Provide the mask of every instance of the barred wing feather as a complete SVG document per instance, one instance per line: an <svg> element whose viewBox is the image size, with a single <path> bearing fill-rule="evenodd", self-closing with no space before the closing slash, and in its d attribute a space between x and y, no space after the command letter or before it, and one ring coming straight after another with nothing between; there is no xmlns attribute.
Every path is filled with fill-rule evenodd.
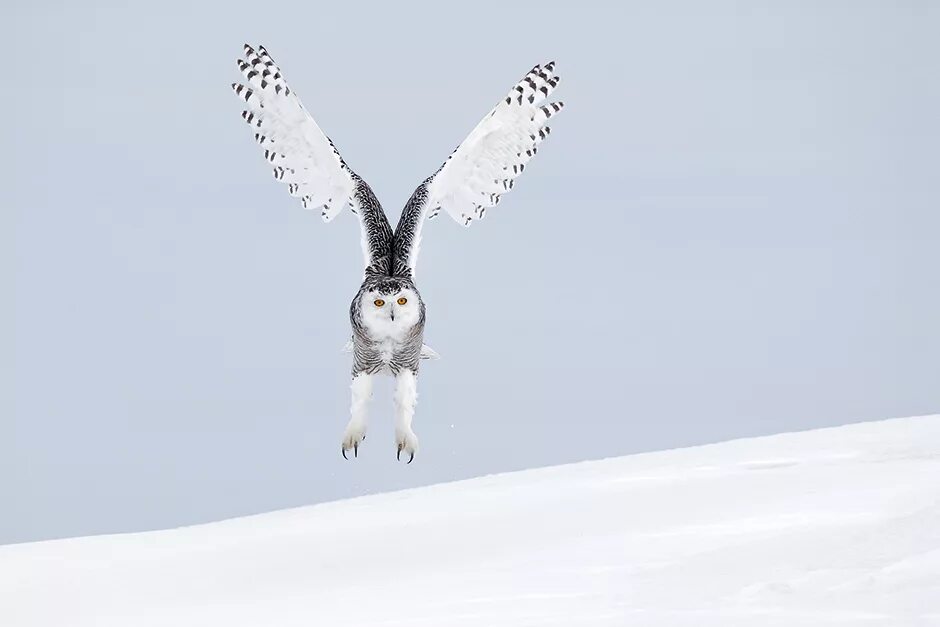
<svg viewBox="0 0 940 627"><path fill-rule="evenodd" d="M395 232L396 271L414 270L424 218L435 218L442 208L461 226L469 226L472 222L483 218L487 209L498 204L502 196L512 190L515 180L523 171L551 130L546 123L563 109L564 103L547 101L559 82L554 62L533 67L479 123L433 176L419 186L406 206Z"/></svg>
<svg viewBox="0 0 940 627"><path fill-rule="evenodd" d="M473 130L448 159L431 181L428 188L432 214L437 207L443 207L452 218L463 226L469 226L473 220L483 218L486 208L497 205L502 195L511 190L515 179L523 172L528 162L537 152L539 143L551 132L546 123L564 107L563 102L545 102L560 81L554 73L554 61L543 66L537 65L518 82L509 93Z"/></svg>
<svg viewBox="0 0 940 627"><path fill-rule="evenodd" d="M246 44L244 48L245 58L236 62L245 79L245 84L233 83L231 88L246 105L241 117L253 128L255 141L262 147L264 157L272 166L275 179L286 184L290 195L298 197L305 209L320 209L323 220L328 222L335 218L348 204L359 217L366 265L385 272L390 254L392 234L385 215L369 187L348 167L330 139L323 132L287 83L280 69L262 45L255 49Z"/></svg>

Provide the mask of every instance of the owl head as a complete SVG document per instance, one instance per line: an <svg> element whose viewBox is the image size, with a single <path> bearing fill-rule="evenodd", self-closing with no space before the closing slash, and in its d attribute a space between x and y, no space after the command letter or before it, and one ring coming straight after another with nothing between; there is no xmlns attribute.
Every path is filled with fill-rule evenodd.
<svg viewBox="0 0 940 627"><path fill-rule="evenodd" d="M400 328L409 328L420 321L423 305L419 294L413 284L408 281L395 278L385 278L372 285L362 293L360 307L364 321L371 326L379 324L390 324Z"/></svg>

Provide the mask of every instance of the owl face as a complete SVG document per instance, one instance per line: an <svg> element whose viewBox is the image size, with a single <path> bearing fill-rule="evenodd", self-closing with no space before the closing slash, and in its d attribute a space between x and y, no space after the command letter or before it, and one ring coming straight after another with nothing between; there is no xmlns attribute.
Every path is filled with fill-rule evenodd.
<svg viewBox="0 0 940 627"><path fill-rule="evenodd" d="M363 292L360 308L364 324L375 337L395 337L410 329L419 322L421 303L420 298L416 291L410 287L397 282L391 282Z"/></svg>

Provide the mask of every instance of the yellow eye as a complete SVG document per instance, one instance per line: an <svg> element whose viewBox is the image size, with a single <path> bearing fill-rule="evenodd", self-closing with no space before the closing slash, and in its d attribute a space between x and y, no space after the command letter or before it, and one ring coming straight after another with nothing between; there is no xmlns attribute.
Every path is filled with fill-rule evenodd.
<svg viewBox="0 0 940 627"><path fill-rule="evenodd" d="M407 299L404 297L402 297L398 299L397 302L399 305L404 305L407 303Z"/></svg>
<svg viewBox="0 0 940 627"><path fill-rule="evenodd" d="M384 306L385 302L385 301L381 299L377 299L373 302L376 307L380 307Z"/></svg>

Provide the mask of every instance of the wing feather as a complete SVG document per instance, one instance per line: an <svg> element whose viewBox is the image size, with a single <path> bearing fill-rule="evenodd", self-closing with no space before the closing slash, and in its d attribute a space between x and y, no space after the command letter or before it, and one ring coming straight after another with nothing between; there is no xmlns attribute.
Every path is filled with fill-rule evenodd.
<svg viewBox="0 0 940 627"><path fill-rule="evenodd" d="M564 103L548 101L560 80L555 71L555 62L534 66L477 125L448 158L434 175L421 184L407 203L395 232L395 272L414 272L423 221L434 218L442 208L461 226L467 226L485 216L487 208L496 206L502 197L512 189L516 178L524 172L529 161L537 154L539 145L551 131L546 123L564 109Z"/></svg>
<svg viewBox="0 0 940 627"><path fill-rule="evenodd" d="M475 205L490 207L498 203L499 197L512 189L512 183L524 171L525 166L536 152L538 144L551 132L546 122L564 109L564 103L546 101L560 82L551 63L538 65L528 72L471 132L444 164L429 185L429 201L444 208L458 224L467 226L477 218L470 209ZM468 196L474 200L468 204Z"/></svg>
<svg viewBox="0 0 940 627"><path fill-rule="evenodd" d="M385 214L368 185L349 168L332 142L321 129L286 82L281 70L264 47L253 48L246 44L244 48L244 58L236 61L246 83L232 83L232 89L244 104L243 118L250 126L275 179L287 185L289 195L299 198L304 209L319 209L324 222L332 221L348 204L359 218L366 267L383 273L389 270L392 233Z"/></svg>

